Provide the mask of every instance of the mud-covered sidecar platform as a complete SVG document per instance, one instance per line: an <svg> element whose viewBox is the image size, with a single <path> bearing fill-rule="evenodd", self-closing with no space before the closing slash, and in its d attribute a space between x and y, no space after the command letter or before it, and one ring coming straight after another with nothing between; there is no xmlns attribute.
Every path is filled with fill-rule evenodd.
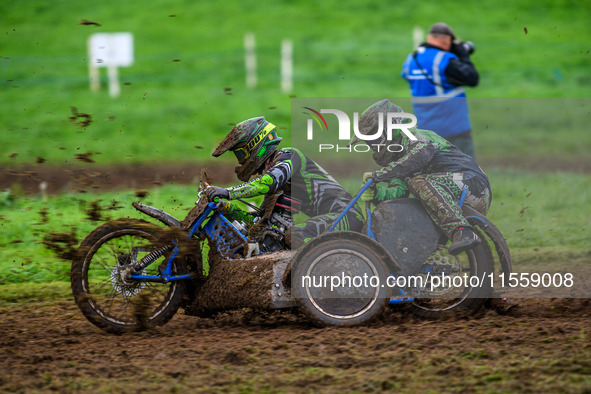
<svg viewBox="0 0 591 394"><path fill-rule="evenodd" d="M291 259L294 255L294 251L280 251L247 258L235 259L223 259L219 257L210 260L210 268L208 277L199 288L191 307L186 309L188 314L207 315L222 311L249 308L259 310L282 309L296 306L295 300L291 298L289 286L289 272Z"/></svg>
<svg viewBox="0 0 591 394"><path fill-rule="evenodd" d="M351 326L364 323L374 318L382 312L390 300L392 289L383 283L376 285L373 280L385 281L391 274L399 273L400 269L383 246L367 236L356 232L343 231L323 234L296 251L284 251L264 254L249 258L235 259L210 259L211 266L209 275L198 291L191 307L186 309L186 313L207 316L217 312L247 308L258 310L266 310L298 307L314 324L323 325Z"/></svg>

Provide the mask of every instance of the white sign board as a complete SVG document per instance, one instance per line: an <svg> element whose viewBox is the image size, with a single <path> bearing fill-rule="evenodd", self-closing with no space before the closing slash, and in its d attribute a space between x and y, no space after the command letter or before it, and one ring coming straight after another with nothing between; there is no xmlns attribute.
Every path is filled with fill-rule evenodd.
<svg viewBox="0 0 591 394"><path fill-rule="evenodd" d="M95 67L105 67L112 66L125 67L130 66L133 62L133 35L130 33L96 33L91 36L89 44L90 60Z"/></svg>
<svg viewBox="0 0 591 394"><path fill-rule="evenodd" d="M97 33L92 35L88 41L89 65L89 74L92 91L96 91L100 88L99 67L107 67L109 79L109 91L111 96L115 97L119 95L120 91L118 72L117 68L130 66L133 62L133 35L130 33Z"/></svg>

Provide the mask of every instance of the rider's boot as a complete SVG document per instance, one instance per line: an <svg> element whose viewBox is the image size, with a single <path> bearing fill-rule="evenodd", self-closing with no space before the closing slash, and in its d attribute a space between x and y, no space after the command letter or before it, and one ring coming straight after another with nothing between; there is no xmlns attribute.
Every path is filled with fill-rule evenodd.
<svg viewBox="0 0 591 394"><path fill-rule="evenodd" d="M453 233L451 239L452 243L448 249L450 254L457 255L475 247L479 245L481 241L474 231L468 227L458 227Z"/></svg>

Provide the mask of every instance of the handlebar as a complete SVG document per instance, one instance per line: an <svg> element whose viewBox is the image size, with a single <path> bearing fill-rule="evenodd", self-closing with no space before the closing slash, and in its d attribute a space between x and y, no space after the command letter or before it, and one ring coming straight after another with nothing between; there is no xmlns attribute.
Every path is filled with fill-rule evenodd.
<svg viewBox="0 0 591 394"><path fill-rule="evenodd" d="M214 204L216 209L219 209L223 204L223 199L219 197L215 196L212 202L211 200L210 203Z"/></svg>
<svg viewBox="0 0 591 394"><path fill-rule="evenodd" d="M205 187L199 192L198 193L198 201L203 197L205 196L205 191L210 185L209 183L205 182L203 184ZM219 208L222 202L222 200L220 197L216 196L217 197L214 197L213 201L207 201L215 204L217 208Z"/></svg>
<svg viewBox="0 0 591 394"><path fill-rule="evenodd" d="M357 196L357 197L361 197L361 196L369 187L374 182L373 178L370 178L362 187L360 191Z"/></svg>

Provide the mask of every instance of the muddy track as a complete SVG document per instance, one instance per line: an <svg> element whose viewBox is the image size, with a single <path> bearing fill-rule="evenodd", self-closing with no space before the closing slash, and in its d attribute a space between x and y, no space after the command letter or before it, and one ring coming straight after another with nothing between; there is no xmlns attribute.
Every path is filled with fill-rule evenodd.
<svg viewBox="0 0 591 394"><path fill-rule="evenodd" d="M26 193L33 194L39 193L41 185L44 181L47 193L53 193L75 191L99 191L128 188L137 189L144 189L171 183L185 184L198 182L201 170L205 168L215 184L232 184L239 183L234 172L234 164L214 161L208 163L112 165L90 164L85 164L66 166L52 166L47 164L25 165L6 167L0 166L0 188L4 190L18 184ZM536 172L545 171L565 171L583 173L591 173L591 161L586 158L574 158L570 160L554 161L550 160L546 161L502 158L482 160L481 166L485 169L494 167L499 168L510 168ZM337 179L351 177L350 167L339 164L323 163L324 167ZM363 171L359 170L357 175L361 176Z"/></svg>
<svg viewBox="0 0 591 394"><path fill-rule="evenodd" d="M67 299L0 308L0 391L135 391L152 390L165 392L185 390L210 392L265 391L279 392L338 391L444 391L481 392L487 390L502 392L580 392L591 390L591 305L590 300L518 300L519 305L504 316L492 310L485 310L476 318L441 321L416 320L402 309L391 310L380 321L365 327L320 329L311 326L296 313L255 314L244 310L220 315L213 319L202 319L178 314L165 326L145 332L115 336L104 333L86 321L72 301Z"/></svg>
<svg viewBox="0 0 591 394"><path fill-rule="evenodd" d="M6 189L18 184L26 194L36 194L40 192L43 184L47 193L102 191L117 189L145 189L172 183L185 184L198 183L202 167L206 169L215 182L221 184L229 184L236 181L232 166L223 164L202 166L193 164L159 164L150 165L146 164L102 166L90 165L59 167L41 165L35 166L25 166L6 168L0 168L0 188Z"/></svg>

